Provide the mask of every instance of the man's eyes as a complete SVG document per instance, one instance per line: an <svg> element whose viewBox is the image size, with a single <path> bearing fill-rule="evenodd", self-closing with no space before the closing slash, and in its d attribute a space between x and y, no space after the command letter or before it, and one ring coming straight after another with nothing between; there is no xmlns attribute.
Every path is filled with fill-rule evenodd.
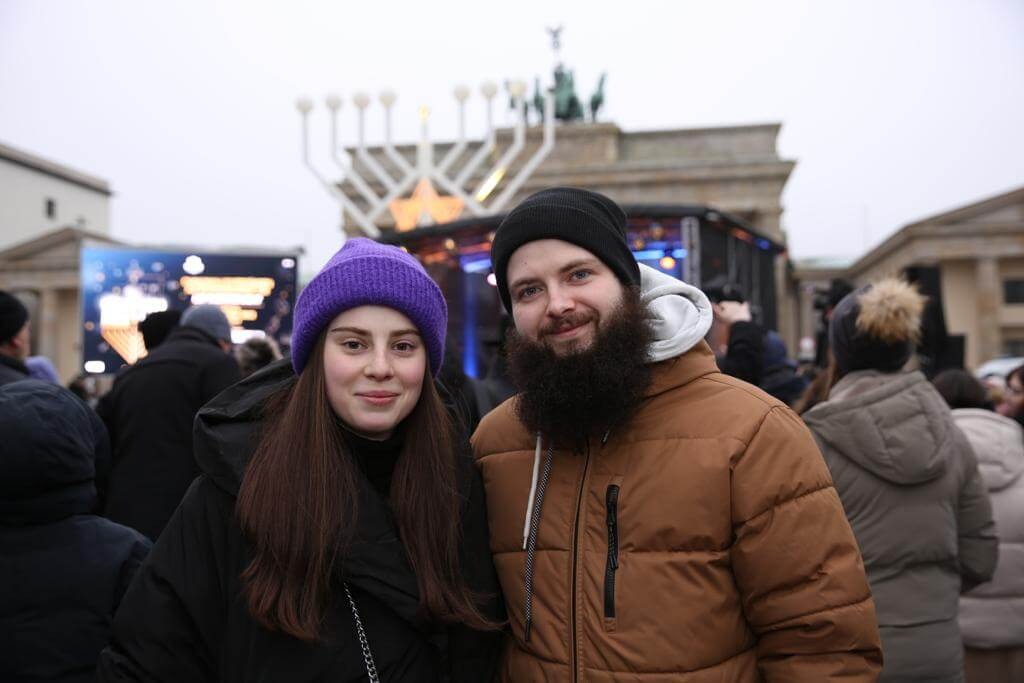
<svg viewBox="0 0 1024 683"><path fill-rule="evenodd" d="M587 280L593 275L593 271L588 269L579 269L569 272L567 279L571 282L578 282ZM531 298L540 291L540 287L532 285L522 287L516 292L515 296L516 300L523 300Z"/></svg>
<svg viewBox="0 0 1024 683"><path fill-rule="evenodd" d="M532 297L534 295L539 292L539 288L535 286L527 286L520 289L517 294L517 299L521 300Z"/></svg>

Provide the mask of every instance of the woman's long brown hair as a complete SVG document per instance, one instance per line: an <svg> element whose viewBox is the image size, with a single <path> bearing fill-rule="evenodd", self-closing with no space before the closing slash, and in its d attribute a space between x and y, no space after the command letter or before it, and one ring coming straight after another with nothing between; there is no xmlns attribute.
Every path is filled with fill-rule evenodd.
<svg viewBox="0 0 1024 683"><path fill-rule="evenodd" d="M265 627L310 642L318 641L323 612L330 595L334 566L343 561L358 516L358 467L351 458L327 398L323 367L323 337L295 382L271 396L265 405L261 437L242 481L235 509L243 531L253 547L254 557L242 574L243 591L251 617ZM485 629L495 627L480 612L459 571L460 507L457 482L455 430L428 368L419 401L404 423L406 438L390 485L390 503L406 553L418 581L421 612L431 619Z"/></svg>

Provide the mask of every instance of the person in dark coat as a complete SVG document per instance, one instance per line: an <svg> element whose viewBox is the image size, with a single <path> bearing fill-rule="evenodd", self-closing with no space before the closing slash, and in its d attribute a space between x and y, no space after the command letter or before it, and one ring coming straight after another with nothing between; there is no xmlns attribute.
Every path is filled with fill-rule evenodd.
<svg viewBox="0 0 1024 683"><path fill-rule="evenodd" d="M30 325L28 311L18 298L4 291L0 291L0 386L29 378L31 373L25 363L30 349Z"/></svg>
<svg viewBox="0 0 1024 683"><path fill-rule="evenodd" d="M770 329L763 337L763 357L760 387L766 392L792 407L801 397L810 382L808 378L797 373L797 363L790 359L784 342L779 334Z"/></svg>
<svg viewBox="0 0 1024 683"><path fill-rule="evenodd" d="M105 429L93 411L63 387L37 380L25 380L0 386L0 433L5 441L0 453L0 674L0 680L7 682L47 681L74 682L94 681L97 658L108 640L113 615L135 573L149 549L150 541L135 531L92 514L98 500L94 481L96 453L107 448Z"/></svg>
<svg viewBox="0 0 1024 683"><path fill-rule="evenodd" d="M762 379L764 359L764 333L761 327L753 321L749 303L745 299L739 286L720 275L706 283L704 290L711 302L714 316L709 341L716 356L716 361L721 372L759 387Z"/></svg>
<svg viewBox="0 0 1024 683"><path fill-rule="evenodd" d="M140 361L120 374L109 393L100 401L97 410L109 430L113 447L113 464L105 515L112 520L135 528L153 540L157 539L194 478L199 474L193 455L192 426L197 412L202 405L239 379L238 365L230 352L230 326L222 311L214 305L203 305L190 308L182 317L181 325L171 331L166 340Z"/></svg>
<svg viewBox="0 0 1024 683"><path fill-rule="evenodd" d="M117 613L111 645L100 658L100 681L302 681L477 682L490 680L500 646L498 587L490 557L482 483L471 461L466 435L460 435L433 382L442 363L447 312L441 291L414 258L398 249L363 239L351 239L307 286L296 304L291 358L278 361L225 391L200 412L196 425L196 457L203 474L192 485Z"/></svg>

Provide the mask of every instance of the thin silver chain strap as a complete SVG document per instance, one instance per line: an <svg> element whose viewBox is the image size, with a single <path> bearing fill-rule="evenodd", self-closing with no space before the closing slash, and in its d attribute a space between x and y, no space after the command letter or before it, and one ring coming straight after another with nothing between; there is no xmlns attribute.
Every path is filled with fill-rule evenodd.
<svg viewBox="0 0 1024 683"><path fill-rule="evenodd" d="M350 591L348 584L344 582L343 587L351 608L364 661L370 683L379 683L379 679L372 653L369 646L368 639L355 602Z"/></svg>

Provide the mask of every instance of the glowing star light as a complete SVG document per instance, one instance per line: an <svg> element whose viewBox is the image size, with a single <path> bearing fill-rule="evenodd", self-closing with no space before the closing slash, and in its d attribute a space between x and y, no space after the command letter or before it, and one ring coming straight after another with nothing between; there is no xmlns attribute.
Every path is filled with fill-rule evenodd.
<svg viewBox="0 0 1024 683"><path fill-rule="evenodd" d="M167 310L168 306L166 298L146 296L140 287L133 285L126 285L120 294L105 294L99 299L101 336L127 364L132 364L146 355L146 350L141 332L137 328L137 324L150 313Z"/></svg>
<svg viewBox="0 0 1024 683"><path fill-rule="evenodd" d="M412 195L407 199L396 199L392 201L389 208L395 221L396 230L407 231L415 228L420 225L428 225L432 223L443 223L455 220L461 215L463 208L463 202L456 197L438 195L433 186L427 178L422 178L417 185Z"/></svg>

